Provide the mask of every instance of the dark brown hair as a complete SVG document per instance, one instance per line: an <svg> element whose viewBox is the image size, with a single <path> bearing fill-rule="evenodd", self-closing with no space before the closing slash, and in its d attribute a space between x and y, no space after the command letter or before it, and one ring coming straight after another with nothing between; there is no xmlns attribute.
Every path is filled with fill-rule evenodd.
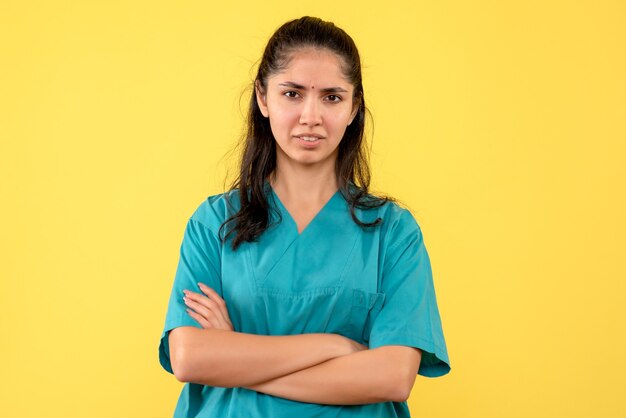
<svg viewBox="0 0 626 418"><path fill-rule="evenodd" d="M369 194L370 172L364 134L366 111L363 90L360 58L356 45L349 35L331 22L327 22L315 17L306 16L284 23L271 37L264 50L252 88L245 130L242 136L242 150L238 176L232 183L230 190L239 189L240 210L225 221L220 228L220 237L224 243L233 233L232 249L236 250L243 241L252 242L269 227L269 205L266 197L265 182L276 167L276 145L268 119L263 116L257 103L254 86L258 85L261 91L265 91L269 77L283 70L288 66L293 53L299 49L312 48L329 50L341 58L342 71L354 88L353 100L359 104L357 115L347 128L339 144L335 170L339 190L349 204L351 216L355 223L364 228L374 227L382 222L381 217L370 223L361 222L355 215L355 207L366 209L379 207L394 199L390 197L379 197ZM233 224L224 237L222 231L228 224ZM225 193L227 201L230 193Z"/></svg>

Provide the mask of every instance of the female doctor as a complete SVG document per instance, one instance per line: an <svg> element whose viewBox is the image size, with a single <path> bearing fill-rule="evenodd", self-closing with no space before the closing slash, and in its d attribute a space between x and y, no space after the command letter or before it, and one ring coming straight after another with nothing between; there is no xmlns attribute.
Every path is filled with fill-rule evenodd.
<svg viewBox="0 0 626 418"><path fill-rule="evenodd" d="M229 191L206 198L188 220L159 349L160 363L184 385L175 410L174 417L410 417L406 402L417 374L436 378L450 371L429 260L420 228L409 211L390 198L373 196L368 190L370 176L364 139L365 106L359 53L351 37L332 23L310 16L286 22L271 37L265 49L253 87L239 175Z"/></svg>

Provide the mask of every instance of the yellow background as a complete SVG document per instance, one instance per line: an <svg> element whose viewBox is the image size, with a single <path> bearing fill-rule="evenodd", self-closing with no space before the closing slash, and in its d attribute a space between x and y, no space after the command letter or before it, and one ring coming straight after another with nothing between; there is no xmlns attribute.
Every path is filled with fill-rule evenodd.
<svg viewBox="0 0 626 418"><path fill-rule="evenodd" d="M353 36L362 54L366 98L375 120L372 160L375 189L407 202L423 229L431 261L453 372L439 380L418 377L409 404L415 417L626 417L626 284L626 220L626 4L622 1L445 1L365 2L360 1L276 2L251 1L217 5L208 1L0 1L0 243L1 416L6 417L171 417L182 384L159 366L157 349L186 219L206 196L223 191L224 176L233 159L223 158L238 137L254 65L271 33L284 21L307 14L333 21Z"/></svg>

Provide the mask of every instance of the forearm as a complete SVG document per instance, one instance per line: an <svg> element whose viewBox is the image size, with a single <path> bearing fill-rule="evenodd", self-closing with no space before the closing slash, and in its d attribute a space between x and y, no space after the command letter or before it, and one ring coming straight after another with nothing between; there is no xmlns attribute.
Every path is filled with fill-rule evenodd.
<svg viewBox="0 0 626 418"><path fill-rule="evenodd" d="M330 359L350 353L350 348L344 337L334 334L306 334L283 336L267 336L212 329L200 329L192 327L183 327L172 330L169 337L172 367L177 378L182 381L222 387L238 387L257 384L319 364Z"/></svg>
<svg viewBox="0 0 626 418"><path fill-rule="evenodd" d="M415 378L416 368L404 366L414 361L416 355L422 357L419 353L408 351L405 346L401 348L390 346L362 351L336 358L300 371L246 388L291 400L310 403L343 405L364 404L391 401L404 401L408 397Z"/></svg>

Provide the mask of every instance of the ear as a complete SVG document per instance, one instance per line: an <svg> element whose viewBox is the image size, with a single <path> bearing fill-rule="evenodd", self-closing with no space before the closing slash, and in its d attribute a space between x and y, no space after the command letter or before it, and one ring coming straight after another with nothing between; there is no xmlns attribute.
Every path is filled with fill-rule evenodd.
<svg viewBox="0 0 626 418"><path fill-rule="evenodd" d="M269 113L267 105L266 97L266 93L261 90L263 90L260 84L257 79L257 81L255 81L255 91L257 103L260 109L260 110L264 117L269 117Z"/></svg>

